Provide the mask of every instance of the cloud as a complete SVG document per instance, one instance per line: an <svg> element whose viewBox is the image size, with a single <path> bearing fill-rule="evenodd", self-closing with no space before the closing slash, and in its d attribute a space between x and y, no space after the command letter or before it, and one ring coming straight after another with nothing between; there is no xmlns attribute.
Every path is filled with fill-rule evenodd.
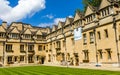
<svg viewBox="0 0 120 75"><path fill-rule="evenodd" d="M52 24L56 24L54 25L58 24L59 20L60 21L64 22L66 18L56 18L55 20L54 18L54 23Z"/></svg>
<svg viewBox="0 0 120 75"><path fill-rule="evenodd" d="M54 22L48 23L41 23L37 26L43 27L50 26L51 27L53 25L57 25L59 21L65 22L65 19L67 18L56 18L52 21Z"/></svg>
<svg viewBox="0 0 120 75"><path fill-rule="evenodd" d="M13 21L17 21L27 17L33 16L35 13L43 9L45 9L45 0L18 0L18 5L17 5L14 7L9 6L10 2L7 0L0 0L0 18L1 20L9 22L9 23Z"/></svg>
<svg viewBox="0 0 120 75"><path fill-rule="evenodd" d="M67 16L70 18L73 18L73 16L71 15Z"/></svg>
<svg viewBox="0 0 120 75"><path fill-rule="evenodd" d="M59 21L64 22L65 22L66 18L56 18L52 21L54 22L48 23L41 23L37 26L41 27L45 27L48 26L52 27L52 25L57 25ZM68 16L69 18L73 18L73 16L71 15Z"/></svg>
<svg viewBox="0 0 120 75"><path fill-rule="evenodd" d="M51 14L48 14L42 17L52 19L55 17Z"/></svg>
<svg viewBox="0 0 120 75"><path fill-rule="evenodd" d="M50 27L54 24L52 23L41 23L38 25L37 26L41 27L45 27L50 26Z"/></svg>

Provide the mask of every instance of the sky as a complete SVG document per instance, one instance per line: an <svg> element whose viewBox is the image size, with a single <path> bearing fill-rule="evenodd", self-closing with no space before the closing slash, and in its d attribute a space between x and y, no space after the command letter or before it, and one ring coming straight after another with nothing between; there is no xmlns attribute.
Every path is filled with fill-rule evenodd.
<svg viewBox="0 0 120 75"><path fill-rule="evenodd" d="M59 21L65 21L66 17L74 17L75 11L77 9L83 9L82 0L0 0L0 23L1 25L2 21L6 21L9 25L12 22L21 22L30 24L34 26L41 26L39 27L51 26L55 24L58 24Z"/></svg>

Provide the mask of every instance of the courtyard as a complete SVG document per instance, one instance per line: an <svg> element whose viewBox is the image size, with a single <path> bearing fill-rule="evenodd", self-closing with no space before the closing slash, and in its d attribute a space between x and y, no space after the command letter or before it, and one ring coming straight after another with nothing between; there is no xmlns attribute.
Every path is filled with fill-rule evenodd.
<svg viewBox="0 0 120 75"><path fill-rule="evenodd" d="M100 70L85 69L76 68L72 68L62 67L46 66L26 66L22 67L14 67L4 68L0 68L0 75L120 75L120 71L114 71Z"/></svg>

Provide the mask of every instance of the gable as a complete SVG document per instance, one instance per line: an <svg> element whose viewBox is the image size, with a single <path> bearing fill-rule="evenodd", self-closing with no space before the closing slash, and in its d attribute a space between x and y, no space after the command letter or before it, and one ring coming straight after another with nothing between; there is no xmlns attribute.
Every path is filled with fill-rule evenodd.
<svg viewBox="0 0 120 75"><path fill-rule="evenodd" d="M85 16L89 15L93 13L93 11L88 4L86 11L85 12Z"/></svg>
<svg viewBox="0 0 120 75"><path fill-rule="evenodd" d="M56 29L55 24L52 29L52 31L55 31Z"/></svg>
<svg viewBox="0 0 120 75"><path fill-rule="evenodd" d="M55 31L55 27L53 25L52 31Z"/></svg>
<svg viewBox="0 0 120 75"><path fill-rule="evenodd" d="M50 33L51 31L51 29L49 28L47 28L47 33Z"/></svg>
<svg viewBox="0 0 120 75"><path fill-rule="evenodd" d="M108 0L102 0L102 1L99 8L100 9L104 8L110 5L110 1L109 3Z"/></svg>
<svg viewBox="0 0 120 75"><path fill-rule="evenodd" d="M58 29L62 28L62 24L59 20L58 27Z"/></svg>
<svg viewBox="0 0 120 75"><path fill-rule="evenodd" d="M11 32L12 33L19 33L18 29L17 29L15 26Z"/></svg>
<svg viewBox="0 0 120 75"><path fill-rule="evenodd" d="M6 31L1 25L0 28L0 32L6 32Z"/></svg>
<svg viewBox="0 0 120 75"><path fill-rule="evenodd" d="M32 34L30 30L30 29L27 28L24 33L25 34Z"/></svg>
<svg viewBox="0 0 120 75"><path fill-rule="evenodd" d="M42 33L39 29L36 33L36 35L42 35Z"/></svg>
<svg viewBox="0 0 120 75"><path fill-rule="evenodd" d="M77 20L80 19L80 17L79 13L76 12L74 19L75 22Z"/></svg>
<svg viewBox="0 0 120 75"><path fill-rule="evenodd" d="M65 26L66 25L70 24L69 18L67 18L65 22Z"/></svg>

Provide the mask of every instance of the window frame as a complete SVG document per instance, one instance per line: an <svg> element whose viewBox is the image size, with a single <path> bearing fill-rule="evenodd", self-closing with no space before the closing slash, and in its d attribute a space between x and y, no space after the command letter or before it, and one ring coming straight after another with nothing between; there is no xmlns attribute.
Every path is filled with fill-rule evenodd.
<svg viewBox="0 0 120 75"><path fill-rule="evenodd" d="M38 45L38 51L42 51L43 50L42 46L43 47L42 45Z"/></svg>
<svg viewBox="0 0 120 75"><path fill-rule="evenodd" d="M20 58L20 62L26 61L25 60L25 56L22 56L21 54Z"/></svg>
<svg viewBox="0 0 120 75"><path fill-rule="evenodd" d="M108 30L106 29L104 30L105 38L108 38L109 37Z"/></svg>
<svg viewBox="0 0 120 75"><path fill-rule="evenodd" d="M87 43L87 37L86 33L84 34L83 35L83 44L86 45Z"/></svg>
<svg viewBox="0 0 120 75"><path fill-rule="evenodd" d="M14 45L10 44L6 44L6 51L12 51L12 46Z"/></svg>
<svg viewBox="0 0 120 75"><path fill-rule="evenodd" d="M93 42L94 44L94 33L93 32L89 32L90 40L91 45Z"/></svg>
<svg viewBox="0 0 120 75"><path fill-rule="evenodd" d="M101 34L99 30L97 33L97 35L99 40L101 40Z"/></svg>
<svg viewBox="0 0 120 75"><path fill-rule="evenodd" d="M35 45L32 44L28 45L28 51L34 51L34 46Z"/></svg>

